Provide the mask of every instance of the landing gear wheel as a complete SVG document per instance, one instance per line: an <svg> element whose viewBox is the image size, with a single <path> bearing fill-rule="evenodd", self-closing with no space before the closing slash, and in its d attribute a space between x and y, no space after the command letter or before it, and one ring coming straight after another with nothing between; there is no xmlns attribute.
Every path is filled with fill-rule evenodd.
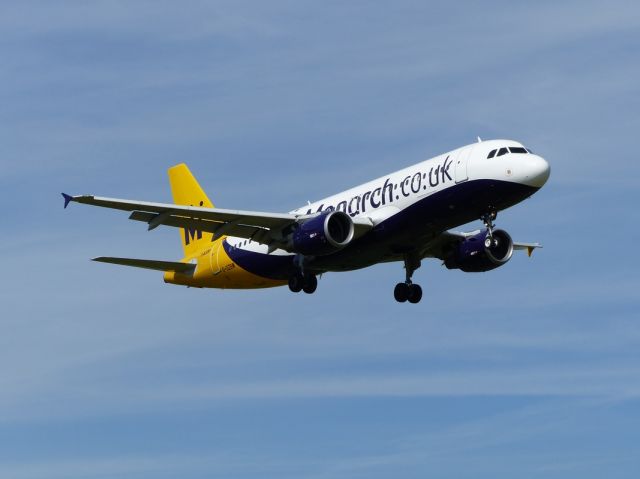
<svg viewBox="0 0 640 479"><path fill-rule="evenodd" d="M399 283L395 286L394 291L394 298L399 302L406 302L409 297L409 285L406 283Z"/></svg>
<svg viewBox="0 0 640 479"><path fill-rule="evenodd" d="M300 292L303 288L304 282L304 278L299 274L295 274L291 276L290 277L288 283L289 288L292 292L296 293Z"/></svg>
<svg viewBox="0 0 640 479"><path fill-rule="evenodd" d="M419 303L422 298L422 288L417 284L412 284L408 286L408 294L407 298L410 303L414 304Z"/></svg>
<svg viewBox="0 0 640 479"><path fill-rule="evenodd" d="M314 293L316 291L318 282L316 276L314 275L308 275L304 277L302 289L305 293L310 294Z"/></svg>

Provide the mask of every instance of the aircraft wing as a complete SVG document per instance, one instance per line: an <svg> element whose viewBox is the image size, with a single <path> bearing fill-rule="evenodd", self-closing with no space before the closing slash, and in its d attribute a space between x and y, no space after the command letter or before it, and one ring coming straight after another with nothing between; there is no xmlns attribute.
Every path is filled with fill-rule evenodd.
<svg viewBox="0 0 640 479"><path fill-rule="evenodd" d="M468 237L478 234L482 230L478 230L471 232L463 232L447 231L437 236L433 241L429 242L423 252L422 257L433 257L441 259L444 259L448 251L457 243ZM514 250L526 250L530 257L536 248L542 248L541 243L527 243L514 241L513 244Z"/></svg>
<svg viewBox="0 0 640 479"><path fill-rule="evenodd" d="M66 208L70 202L74 202L131 212L129 219L148 223L149 231L161 225L182 228L188 228L213 233L215 238L226 235L250 239L257 242L270 245L282 242L286 234L298 224L311 216L248 211L188 206L161 203L145 202L85 195L72 196L63 193ZM354 218L354 237L362 236L373 227L373 223L367 218Z"/></svg>

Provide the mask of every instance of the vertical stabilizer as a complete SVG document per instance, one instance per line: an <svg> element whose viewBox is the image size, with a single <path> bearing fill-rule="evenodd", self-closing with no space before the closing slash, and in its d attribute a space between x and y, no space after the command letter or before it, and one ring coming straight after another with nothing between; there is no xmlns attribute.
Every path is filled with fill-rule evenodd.
<svg viewBox="0 0 640 479"><path fill-rule="evenodd" d="M182 163L168 169L168 172L174 203L180 205L213 208L213 205L189 169L186 164ZM181 228L180 232L185 258L189 258L195 255L212 241L212 233L204 232L191 228Z"/></svg>

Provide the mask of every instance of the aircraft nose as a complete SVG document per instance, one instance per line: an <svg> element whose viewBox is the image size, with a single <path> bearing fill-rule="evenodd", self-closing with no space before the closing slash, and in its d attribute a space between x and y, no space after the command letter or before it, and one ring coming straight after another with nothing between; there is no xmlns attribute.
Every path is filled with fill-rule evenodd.
<svg viewBox="0 0 640 479"><path fill-rule="evenodd" d="M550 175L550 165L545 159L537 155L530 154L532 155L528 155L524 183L539 188L545 184Z"/></svg>

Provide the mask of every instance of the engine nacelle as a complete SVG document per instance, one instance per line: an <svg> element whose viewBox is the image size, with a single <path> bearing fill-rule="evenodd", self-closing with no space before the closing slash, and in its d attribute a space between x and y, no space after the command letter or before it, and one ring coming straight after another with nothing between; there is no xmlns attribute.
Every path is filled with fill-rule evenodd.
<svg viewBox="0 0 640 479"><path fill-rule="evenodd" d="M354 224L350 217L345 213L341 211L331 211L307 220L300 224L296 230L292 233L290 240L290 248L294 251L300 254L318 256L330 254L344 248L353 239L354 233Z"/></svg>
<svg viewBox="0 0 640 479"><path fill-rule="evenodd" d="M472 236L468 237L458 244L451 254L445 260L445 266L449 269L459 269L466 272L483 272L491 270L503 265L511 259L513 252L513 242L509 234L503 230L493 230L493 244L491 244L487 230Z"/></svg>

